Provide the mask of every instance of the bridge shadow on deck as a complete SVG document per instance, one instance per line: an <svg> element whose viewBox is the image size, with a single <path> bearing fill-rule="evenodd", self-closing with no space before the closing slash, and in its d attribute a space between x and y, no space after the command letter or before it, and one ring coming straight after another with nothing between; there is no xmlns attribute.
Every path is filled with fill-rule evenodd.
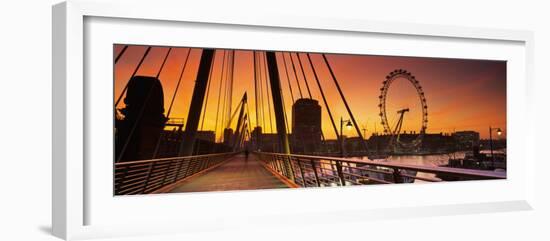
<svg viewBox="0 0 550 241"><path fill-rule="evenodd" d="M183 182L170 191L171 193L190 192L218 191L241 190L270 189L275 188L289 188L286 184L263 167L263 165L257 160L255 155L250 155L247 161L243 154L233 157L223 164L207 172L196 177L191 178Z"/></svg>

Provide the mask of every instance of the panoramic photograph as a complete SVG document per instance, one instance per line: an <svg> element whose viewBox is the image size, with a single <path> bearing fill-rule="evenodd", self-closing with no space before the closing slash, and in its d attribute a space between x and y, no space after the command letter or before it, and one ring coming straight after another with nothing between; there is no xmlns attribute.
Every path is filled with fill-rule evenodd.
<svg viewBox="0 0 550 241"><path fill-rule="evenodd" d="M507 162L506 141L506 61L398 56L391 56L242 49L230 49L114 44L112 57L113 65L113 141L114 195L124 195L303 188L319 188L385 184L426 184L436 182L496 180L506 179Z"/></svg>

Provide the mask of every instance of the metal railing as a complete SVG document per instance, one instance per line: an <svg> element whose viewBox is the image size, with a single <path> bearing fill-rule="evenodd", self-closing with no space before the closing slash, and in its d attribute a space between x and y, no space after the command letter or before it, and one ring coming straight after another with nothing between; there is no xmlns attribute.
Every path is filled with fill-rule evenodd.
<svg viewBox="0 0 550 241"><path fill-rule="evenodd" d="M114 195L126 195L152 193L159 189L219 164L237 153L230 153L223 153L202 155L181 157L168 158L123 162L115 163L114 170Z"/></svg>
<svg viewBox="0 0 550 241"><path fill-rule="evenodd" d="M420 166L370 161L366 160L300 155L274 153L256 152L254 154L259 156L259 159L271 170L292 181L299 186L306 187L342 186L372 184L407 183L416 181L433 182L438 182L443 181L440 177L444 176L454 178L457 180L472 180L505 179L507 173L499 172L465 169L441 167ZM291 168L284 168L289 165Z"/></svg>
<svg viewBox="0 0 550 241"><path fill-rule="evenodd" d="M183 118L169 118L166 123L166 125L183 126L185 123L185 119Z"/></svg>

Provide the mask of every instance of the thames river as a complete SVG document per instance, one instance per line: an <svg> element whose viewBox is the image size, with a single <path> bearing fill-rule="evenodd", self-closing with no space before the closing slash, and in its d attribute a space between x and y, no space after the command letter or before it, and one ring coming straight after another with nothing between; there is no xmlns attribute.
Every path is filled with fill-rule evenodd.
<svg viewBox="0 0 550 241"><path fill-rule="evenodd" d="M403 164L411 165L426 166L439 166L448 164L449 159L459 159L464 158L467 152L465 151L456 152L445 154L423 155L399 155L389 156L386 160L380 159L371 160L372 161L381 162L385 162ZM415 175L422 177L426 177L431 178L435 177L435 174L423 173L418 173ZM366 157L348 157L351 158L359 158L363 160L370 160ZM495 150L494 153L502 153L504 150ZM489 150L482 150L481 153L489 153ZM424 182L419 180L415 180L415 182Z"/></svg>

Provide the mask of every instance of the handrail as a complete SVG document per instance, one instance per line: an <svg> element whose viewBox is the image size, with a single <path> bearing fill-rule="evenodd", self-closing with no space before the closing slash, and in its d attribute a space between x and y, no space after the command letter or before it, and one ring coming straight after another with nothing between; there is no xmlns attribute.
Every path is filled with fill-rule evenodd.
<svg viewBox="0 0 550 241"><path fill-rule="evenodd" d="M184 125L185 123L184 118L169 118L166 123L166 124L179 125Z"/></svg>
<svg viewBox="0 0 550 241"><path fill-rule="evenodd" d="M127 195L151 193L180 181L195 174L215 167L237 154L237 152L231 152L227 153L221 153L191 156L164 158L123 162L115 163L114 170L114 195Z"/></svg>
<svg viewBox="0 0 550 241"><path fill-rule="evenodd" d="M164 158L148 159L144 160L128 161L119 162L115 163L115 166L119 166L136 164L153 162L164 161L176 160L180 159L184 159L203 158L208 157L223 156L229 154L235 154L239 152L231 152L229 153L221 153L207 154L191 156L172 157Z"/></svg>
<svg viewBox="0 0 550 241"><path fill-rule="evenodd" d="M441 177L428 177L418 176L416 172L434 174L437 176L449 176L464 180L506 179L506 173L489 171L442 167L434 167L381 162L366 160L319 156L260 152L254 152L254 154L259 155L266 166L272 170L293 181L298 185L304 187L311 186L342 185L354 185L374 183L397 183L410 182L414 180L433 182L437 182L442 181ZM289 172L280 168L285 161L290 165L292 170Z"/></svg>
<svg viewBox="0 0 550 241"><path fill-rule="evenodd" d="M455 168L443 167L435 167L415 165L406 164L390 163L379 162L367 160L348 158L330 157L326 157L303 155L292 154L270 153L265 153L268 154L286 155L304 158L310 158L328 160L326 159L348 162L353 163L373 165L390 168L396 168L413 169L418 171L427 172L436 172L444 174L458 174L479 177L493 178L496 179L506 178L506 173L489 171L468 169Z"/></svg>

